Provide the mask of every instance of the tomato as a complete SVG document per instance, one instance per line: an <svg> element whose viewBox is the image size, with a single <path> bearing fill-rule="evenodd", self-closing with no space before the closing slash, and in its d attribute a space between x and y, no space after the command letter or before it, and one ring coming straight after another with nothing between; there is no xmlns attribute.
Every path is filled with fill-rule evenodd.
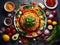
<svg viewBox="0 0 60 45"><path fill-rule="evenodd" d="M12 31L14 29L14 25L11 25L10 28Z"/></svg>
<svg viewBox="0 0 60 45"><path fill-rule="evenodd" d="M33 2L33 5L36 5L36 2Z"/></svg>
<svg viewBox="0 0 60 45"><path fill-rule="evenodd" d="M19 18L16 18L15 20L16 22L19 21Z"/></svg>
<svg viewBox="0 0 60 45"><path fill-rule="evenodd" d="M24 38L22 39L23 43L27 43L28 41L28 39L26 38Z"/></svg>
<svg viewBox="0 0 60 45"><path fill-rule="evenodd" d="M44 38L45 36L45 34L42 34L41 37Z"/></svg>
<svg viewBox="0 0 60 45"><path fill-rule="evenodd" d="M20 11L24 11L24 9L22 8L20 8Z"/></svg>
<svg viewBox="0 0 60 45"><path fill-rule="evenodd" d="M11 37L12 35L11 31L10 33L7 34Z"/></svg>
<svg viewBox="0 0 60 45"><path fill-rule="evenodd" d="M6 28L6 32L9 33L10 32L10 28Z"/></svg>
<svg viewBox="0 0 60 45"><path fill-rule="evenodd" d="M16 32L15 28L14 30L13 28L12 33L15 34Z"/></svg>

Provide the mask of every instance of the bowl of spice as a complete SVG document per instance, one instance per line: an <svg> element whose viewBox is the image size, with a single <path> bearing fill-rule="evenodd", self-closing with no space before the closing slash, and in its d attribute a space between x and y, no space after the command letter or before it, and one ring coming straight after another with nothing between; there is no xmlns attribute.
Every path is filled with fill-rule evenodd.
<svg viewBox="0 0 60 45"><path fill-rule="evenodd" d="M56 8L58 4L58 0L44 0L44 3L47 8L51 9L55 9Z"/></svg>
<svg viewBox="0 0 60 45"><path fill-rule="evenodd" d="M12 25L12 19L7 17L7 18L4 19L4 23L7 27L8 26Z"/></svg>
<svg viewBox="0 0 60 45"><path fill-rule="evenodd" d="M4 8L7 12L10 12L14 10L15 6L13 2L9 1L5 3Z"/></svg>

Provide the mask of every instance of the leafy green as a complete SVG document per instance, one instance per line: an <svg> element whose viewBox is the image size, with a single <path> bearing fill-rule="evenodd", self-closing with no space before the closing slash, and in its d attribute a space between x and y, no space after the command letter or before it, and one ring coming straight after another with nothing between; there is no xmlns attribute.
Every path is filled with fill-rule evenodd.
<svg viewBox="0 0 60 45"><path fill-rule="evenodd" d="M50 41L52 43L60 41L60 26L56 26L56 28L55 26L52 32L51 31L51 35L48 39L47 37L47 41Z"/></svg>
<svg viewBox="0 0 60 45"><path fill-rule="evenodd" d="M20 14L19 11L16 13L16 17L19 17Z"/></svg>
<svg viewBox="0 0 60 45"><path fill-rule="evenodd" d="M35 25L35 18L31 16L27 16L29 17L25 17L25 25L26 25L31 27Z"/></svg>
<svg viewBox="0 0 60 45"><path fill-rule="evenodd" d="M43 15L43 13L39 8L38 13L38 14Z"/></svg>
<svg viewBox="0 0 60 45"><path fill-rule="evenodd" d="M54 39L56 35L55 35L57 31L56 30L56 26L51 33L50 37L46 39L48 40L46 41L50 41Z"/></svg>

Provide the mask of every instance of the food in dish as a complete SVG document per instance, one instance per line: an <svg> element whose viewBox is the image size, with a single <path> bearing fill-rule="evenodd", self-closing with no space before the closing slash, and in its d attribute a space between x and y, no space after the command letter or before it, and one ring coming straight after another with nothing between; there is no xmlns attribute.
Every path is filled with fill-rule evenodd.
<svg viewBox="0 0 60 45"><path fill-rule="evenodd" d="M10 12L14 10L15 6L13 2L9 1L5 3L4 8L7 12Z"/></svg>
<svg viewBox="0 0 60 45"><path fill-rule="evenodd" d="M35 37L39 35L37 32L39 30L43 30L45 28L46 20L45 14L43 12L39 6L33 5L28 5L21 7L17 12L15 17L14 18L14 23L17 31L23 34L24 36L29 37ZM21 12L23 13L20 13ZM26 34L26 35L25 36L25 34Z"/></svg>

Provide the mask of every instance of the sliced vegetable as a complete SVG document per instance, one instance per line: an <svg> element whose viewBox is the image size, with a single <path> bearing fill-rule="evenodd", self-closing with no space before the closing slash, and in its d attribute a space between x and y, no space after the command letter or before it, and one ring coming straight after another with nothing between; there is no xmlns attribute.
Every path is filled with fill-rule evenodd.
<svg viewBox="0 0 60 45"><path fill-rule="evenodd" d="M48 25L48 29L51 30L53 29L53 26L52 25Z"/></svg>
<svg viewBox="0 0 60 45"><path fill-rule="evenodd" d="M18 39L19 35L18 33L12 36L12 40L14 40L14 41Z"/></svg>

